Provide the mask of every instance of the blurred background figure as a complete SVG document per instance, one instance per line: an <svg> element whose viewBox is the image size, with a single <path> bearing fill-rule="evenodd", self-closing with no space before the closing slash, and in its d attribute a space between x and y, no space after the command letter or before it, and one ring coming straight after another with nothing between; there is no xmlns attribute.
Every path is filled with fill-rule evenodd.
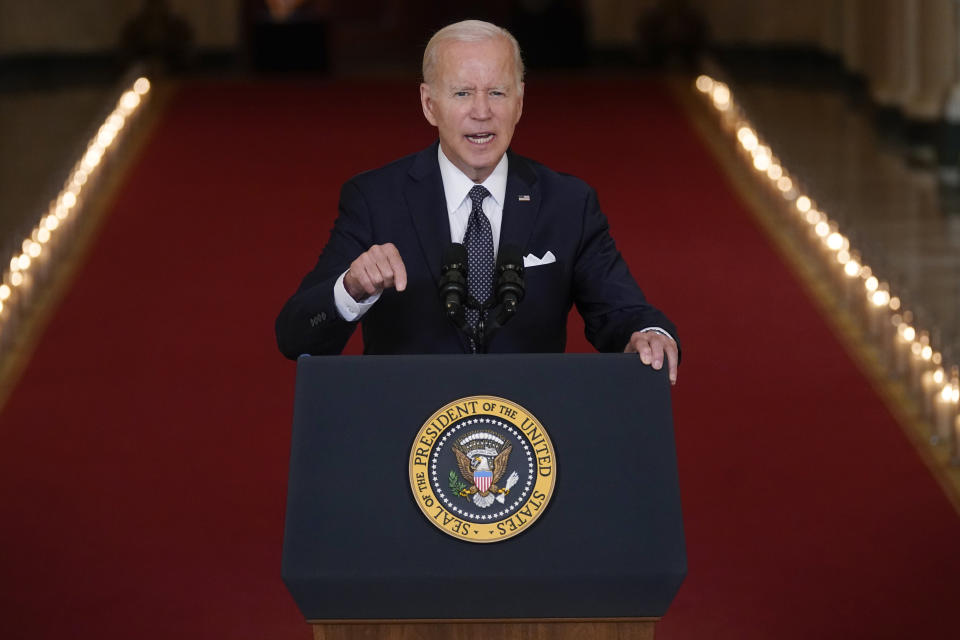
<svg viewBox="0 0 960 640"><path fill-rule="evenodd" d="M145 0L141 11L125 25L121 36L120 47L122 58L128 65L137 62L148 62L151 66L169 69L174 71L187 69L195 53L193 32L188 22L181 17L174 14L166 0Z"/></svg>
<svg viewBox="0 0 960 640"><path fill-rule="evenodd" d="M330 65L328 43L333 0L244 0L244 29L248 59L251 66L258 71L327 71Z"/></svg>
<svg viewBox="0 0 960 640"><path fill-rule="evenodd" d="M690 70L696 69L707 45L707 28L703 16L693 8L688 0L660 0L656 5L644 11L638 22L637 52L639 64L657 66L664 65L677 66Z"/></svg>

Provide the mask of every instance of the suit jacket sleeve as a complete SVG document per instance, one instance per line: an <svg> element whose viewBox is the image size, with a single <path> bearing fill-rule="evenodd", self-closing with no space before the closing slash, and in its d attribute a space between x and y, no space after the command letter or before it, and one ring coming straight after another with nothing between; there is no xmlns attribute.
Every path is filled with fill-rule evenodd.
<svg viewBox="0 0 960 640"><path fill-rule="evenodd" d="M295 294L285 303L274 325L279 349L287 358L294 359L303 354L320 355L339 354L357 326L358 322L347 322L339 315L334 300L333 288L336 281L355 259L373 244L369 210L362 194L354 181L348 181L341 190L338 216L329 240L312 271L305 276Z"/></svg>
<svg viewBox="0 0 960 640"><path fill-rule="evenodd" d="M622 352L632 333L648 327L660 327L669 332L680 345L675 326L663 313L648 303L617 248L611 235L606 217L601 210L594 190L589 188L584 207L581 239L574 266L573 283L575 304L585 323L585 333L588 340L601 352Z"/></svg>

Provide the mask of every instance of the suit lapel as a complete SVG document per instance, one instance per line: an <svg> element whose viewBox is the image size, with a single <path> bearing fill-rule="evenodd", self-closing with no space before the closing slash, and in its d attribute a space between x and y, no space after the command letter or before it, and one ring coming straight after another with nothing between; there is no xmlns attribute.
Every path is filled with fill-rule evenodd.
<svg viewBox="0 0 960 640"><path fill-rule="evenodd" d="M535 173L529 162L508 150L508 176L500 238L500 246L514 243L524 254L528 253L528 244L533 231L540 208L541 197L540 186Z"/></svg>
<svg viewBox="0 0 960 640"><path fill-rule="evenodd" d="M439 285L441 263L444 249L451 243L449 218L437 158L437 142L416 156L409 172L409 177L404 192L407 207L425 259L435 282ZM499 245L514 244L525 253L539 213L541 200L540 185L535 173L529 162L520 156L508 151L508 175Z"/></svg>
<svg viewBox="0 0 960 640"><path fill-rule="evenodd" d="M409 177L404 192L407 207L425 259L435 283L439 286L441 263L444 249L451 242L449 220L437 156L437 142L417 155L409 172Z"/></svg>

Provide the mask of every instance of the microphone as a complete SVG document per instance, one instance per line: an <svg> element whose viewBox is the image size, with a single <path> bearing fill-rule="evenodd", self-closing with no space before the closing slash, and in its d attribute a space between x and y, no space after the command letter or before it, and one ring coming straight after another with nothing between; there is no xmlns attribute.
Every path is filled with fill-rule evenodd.
<svg viewBox="0 0 960 640"><path fill-rule="evenodd" d="M459 243L451 243L444 251L442 261L439 291L446 315L453 320L458 327L462 328L466 322L463 308L463 304L467 297L467 253L465 247Z"/></svg>
<svg viewBox="0 0 960 640"><path fill-rule="evenodd" d="M525 294L523 258L521 249L515 245L507 244L499 248L496 267L497 281L495 289L497 298L502 305L502 309L498 321L502 324L515 314L518 306Z"/></svg>

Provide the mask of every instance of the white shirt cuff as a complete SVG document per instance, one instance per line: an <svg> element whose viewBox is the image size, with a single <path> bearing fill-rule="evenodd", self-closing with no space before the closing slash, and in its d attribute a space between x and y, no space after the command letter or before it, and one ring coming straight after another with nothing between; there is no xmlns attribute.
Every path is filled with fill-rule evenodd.
<svg viewBox="0 0 960 640"><path fill-rule="evenodd" d="M345 272L340 275L334 286L334 300L336 308L343 319L351 322L357 320L365 314L368 309L381 297L379 293L372 295L361 302L357 302L346 290L344 284Z"/></svg>
<svg viewBox="0 0 960 640"><path fill-rule="evenodd" d="M663 335L669 338L673 341L676 342L675 338L667 331L660 327L652 326L654 327L647 327L640 330L641 333L646 332L655 332Z"/></svg>

